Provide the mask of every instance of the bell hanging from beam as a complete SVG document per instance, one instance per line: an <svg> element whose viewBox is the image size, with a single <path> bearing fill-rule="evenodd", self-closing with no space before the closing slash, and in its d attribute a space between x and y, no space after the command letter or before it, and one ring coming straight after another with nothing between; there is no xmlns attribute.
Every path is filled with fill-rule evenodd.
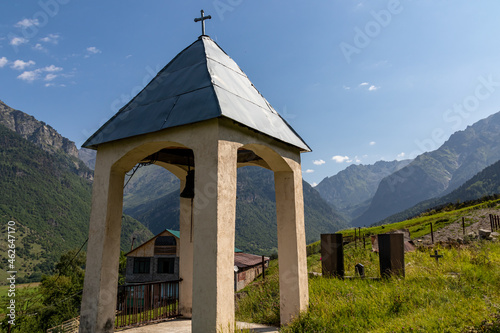
<svg viewBox="0 0 500 333"><path fill-rule="evenodd" d="M194 198L194 170L189 170L186 177L186 183L184 188L181 194L180 193L180 197L185 198L190 198L190 199Z"/></svg>

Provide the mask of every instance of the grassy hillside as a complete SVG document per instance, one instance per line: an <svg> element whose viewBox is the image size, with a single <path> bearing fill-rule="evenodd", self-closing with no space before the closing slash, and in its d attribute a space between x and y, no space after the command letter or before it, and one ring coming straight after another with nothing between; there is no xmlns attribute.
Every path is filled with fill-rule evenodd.
<svg viewBox="0 0 500 333"><path fill-rule="evenodd" d="M498 288L500 281L500 243L488 241L476 241L457 248L449 247L419 248L417 251L405 254L405 278L369 279L341 279L317 277L309 277L309 308L280 332L471 332L500 332L500 292ZM238 300L236 316L237 320L279 325L279 291L278 274L279 268L276 260L271 262L265 281L260 278L243 290L244 296ZM346 275L355 276L354 267L357 263L363 263L367 277L379 278L379 256L367 249L355 248L352 243L344 247ZM320 253L314 253L307 258L309 272L321 272ZM443 255L438 264L430 256L435 249ZM385 225L385 230L398 229L399 225ZM418 225L419 221L408 221L408 225ZM440 219L442 216L428 216L433 219ZM448 214L464 214L457 211Z"/></svg>
<svg viewBox="0 0 500 333"><path fill-rule="evenodd" d="M41 273L51 273L52 265L62 252L82 245L87 238L91 199L91 183L88 179L80 177L81 172L92 173L80 160L61 152L48 153L0 124L0 185L2 192L0 199L0 216L4 224L0 227L5 229L7 221L12 220L16 222L16 255L16 264L19 269L19 277L23 278L35 274L35 277L40 277ZM130 218L126 218L121 232L126 233L122 240L123 248L130 248L129 234L135 232L147 239L151 234L138 222ZM4 254L6 243L1 242L0 249ZM7 258L2 257L2 263Z"/></svg>
<svg viewBox="0 0 500 333"><path fill-rule="evenodd" d="M165 195L179 189L180 183L178 178L164 168L156 165L149 165L140 168L137 170L124 189L124 208L129 209L133 209L138 206ZM126 182L130 177L126 177Z"/></svg>

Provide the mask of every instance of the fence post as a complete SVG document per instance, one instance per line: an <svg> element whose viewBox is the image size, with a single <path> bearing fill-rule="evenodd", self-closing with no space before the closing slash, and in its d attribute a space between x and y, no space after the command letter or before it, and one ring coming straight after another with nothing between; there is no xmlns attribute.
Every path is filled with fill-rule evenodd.
<svg viewBox="0 0 500 333"><path fill-rule="evenodd" d="M464 237L466 233L465 224L465 217L462 217L462 223L463 231L463 235Z"/></svg>
<svg viewBox="0 0 500 333"><path fill-rule="evenodd" d="M263 280L265 280L265 257L266 256L262 255L262 272Z"/></svg>
<svg viewBox="0 0 500 333"><path fill-rule="evenodd" d="M433 229L433 225L431 221L430 225L431 233L431 241L433 245L434 243L434 238Z"/></svg>

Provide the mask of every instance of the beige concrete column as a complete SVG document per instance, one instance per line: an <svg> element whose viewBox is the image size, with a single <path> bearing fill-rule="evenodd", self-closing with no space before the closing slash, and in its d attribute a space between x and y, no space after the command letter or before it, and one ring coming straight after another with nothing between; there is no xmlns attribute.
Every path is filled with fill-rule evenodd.
<svg viewBox="0 0 500 333"><path fill-rule="evenodd" d="M282 325L289 323L292 319L298 316L300 312L307 310L309 297L308 290L306 248L303 205L302 178L299 162L291 161L292 172L275 172L276 207L277 211L278 243L279 276L280 288L280 320Z"/></svg>
<svg viewBox="0 0 500 333"><path fill-rule="evenodd" d="M181 280L179 288L179 306L180 314L185 318L191 318L192 314L192 301L193 279L193 244L191 218L191 199L184 198L180 197L180 235L179 258L179 276ZM185 179L181 179L180 189L183 190L185 185Z"/></svg>
<svg viewBox="0 0 500 333"><path fill-rule="evenodd" d="M114 332L114 327L117 292L118 269L119 263L121 222L123 197L124 171L113 171L111 167L113 162L109 155L98 150L95 167L89 233L85 278L82 300L80 326L79 333L95 333Z"/></svg>
<svg viewBox="0 0 500 333"><path fill-rule="evenodd" d="M192 333L232 332L234 328L234 250L235 228L236 185L237 155L238 143L216 140L204 140L203 145L194 149L195 161L194 238L194 265L192 329Z"/></svg>

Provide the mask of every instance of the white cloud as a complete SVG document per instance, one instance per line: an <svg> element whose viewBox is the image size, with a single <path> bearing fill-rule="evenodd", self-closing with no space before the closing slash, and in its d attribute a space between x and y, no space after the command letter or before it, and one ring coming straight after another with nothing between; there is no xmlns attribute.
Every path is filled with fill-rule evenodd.
<svg viewBox="0 0 500 333"><path fill-rule="evenodd" d="M373 146L377 143L375 141L371 141L369 144L371 146Z"/></svg>
<svg viewBox="0 0 500 333"><path fill-rule="evenodd" d="M322 159L318 160L314 160L313 163L313 164L317 165L321 165L327 163L323 160Z"/></svg>
<svg viewBox="0 0 500 333"><path fill-rule="evenodd" d="M46 81L51 81L57 77L57 75L53 74L47 74L44 79Z"/></svg>
<svg viewBox="0 0 500 333"><path fill-rule="evenodd" d="M332 161L333 159L336 163L351 162L353 161L347 156L344 156L336 155L332 157Z"/></svg>
<svg viewBox="0 0 500 333"><path fill-rule="evenodd" d="M64 69L60 67L56 67L55 65L49 65L51 66L47 66L41 69L41 71L52 72L56 72L61 71Z"/></svg>
<svg viewBox="0 0 500 333"><path fill-rule="evenodd" d="M373 85L372 85L367 89L370 91L375 91L379 89L380 88Z"/></svg>
<svg viewBox="0 0 500 333"><path fill-rule="evenodd" d="M403 152L401 152L401 153L397 155L397 159L400 160L405 158L406 154Z"/></svg>
<svg viewBox="0 0 500 333"><path fill-rule="evenodd" d="M26 62L18 59L13 62L11 66L12 69L20 70L24 70L25 68L30 66L35 65L35 62L31 60L30 60Z"/></svg>
<svg viewBox="0 0 500 333"><path fill-rule="evenodd" d="M86 49L89 54L95 54L102 53L102 51L97 48L93 46L91 47L89 47Z"/></svg>
<svg viewBox="0 0 500 333"><path fill-rule="evenodd" d="M364 82L358 85L361 86L366 86L370 84L368 82Z"/></svg>
<svg viewBox="0 0 500 333"><path fill-rule="evenodd" d="M28 40L24 38L20 37L13 37L10 42L11 45L17 46L28 42Z"/></svg>
<svg viewBox="0 0 500 333"><path fill-rule="evenodd" d="M47 43L58 44L58 39L59 41L60 35L58 34L50 34L45 37L41 38L40 41Z"/></svg>
<svg viewBox="0 0 500 333"><path fill-rule="evenodd" d="M46 81L50 81L56 78L58 75L52 73L57 72L64 70L63 69L63 68L55 66L56 65L51 65L43 68L39 68L32 71L26 71L21 74L17 78L31 83L32 82L38 79L39 79L43 72L47 72L50 74L45 75L44 80Z"/></svg>
<svg viewBox="0 0 500 333"><path fill-rule="evenodd" d="M32 82L38 78L38 72L36 71L25 71L16 78L32 83L30 82Z"/></svg>
<svg viewBox="0 0 500 333"><path fill-rule="evenodd" d="M312 187L316 187L318 184L315 182L314 181L311 185Z"/></svg>
<svg viewBox="0 0 500 333"><path fill-rule="evenodd" d="M130 54L128 55L124 58L128 59L133 56Z"/></svg>
<svg viewBox="0 0 500 333"><path fill-rule="evenodd" d="M6 57L2 57L1 59L0 57L0 68L4 67L8 62L7 58Z"/></svg>
<svg viewBox="0 0 500 333"><path fill-rule="evenodd" d="M28 19L26 18L20 21L15 24L15 27L22 28L27 28L33 26L37 26L39 25L39 21L36 19Z"/></svg>
<svg viewBox="0 0 500 333"><path fill-rule="evenodd" d="M45 51L46 49L39 43L37 43L33 48L33 49L41 51Z"/></svg>
<svg viewBox="0 0 500 333"><path fill-rule="evenodd" d="M343 89L346 90L350 90L351 88L352 87L346 86L344 84Z"/></svg>
<svg viewBox="0 0 500 333"><path fill-rule="evenodd" d="M308 169L304 172L307 173L314 173L314 170L312 169Z"/></svg>

